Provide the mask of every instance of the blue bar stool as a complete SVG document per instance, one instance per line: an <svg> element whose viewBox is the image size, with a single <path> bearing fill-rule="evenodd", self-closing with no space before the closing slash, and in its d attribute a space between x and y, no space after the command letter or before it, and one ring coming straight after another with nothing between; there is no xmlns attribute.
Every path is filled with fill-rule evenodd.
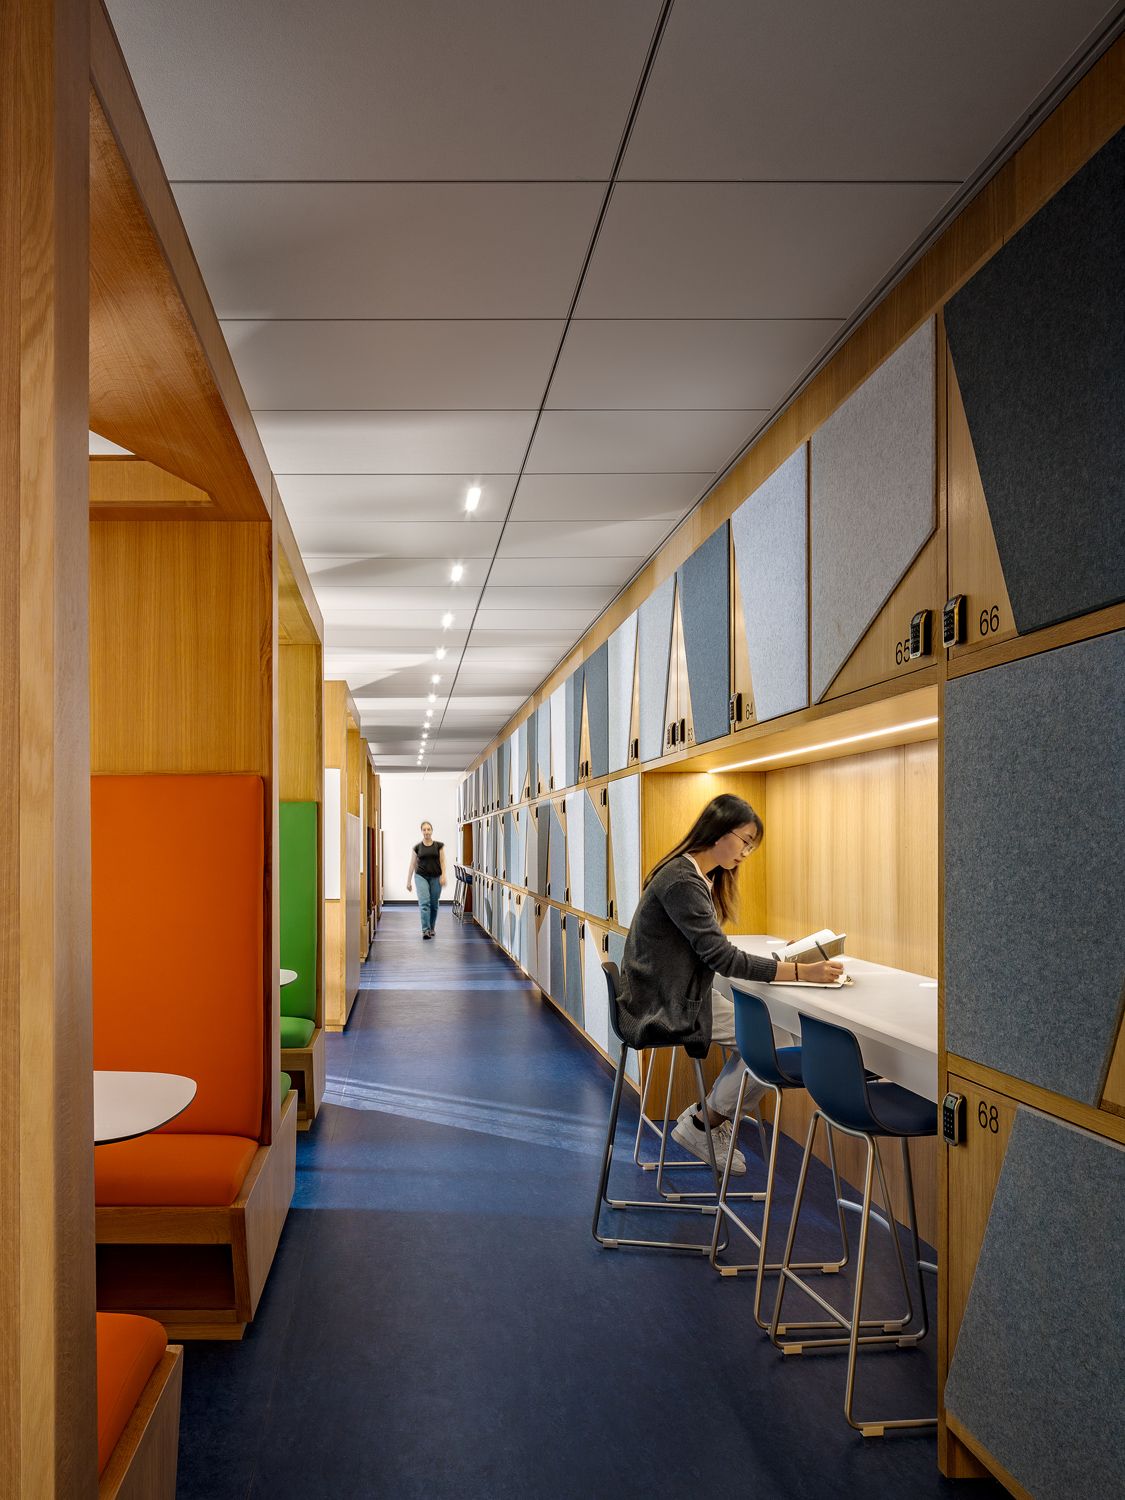
<svg viewBox="0 0 1125 1500"><path fill-rule="evenodd" d="M937 1418L856 1420L852 1410L859 1345L894 1344L901 1348L914 1346L926 1336L929 1324L921 1270L936 1271L937 1267L921 1259L908 1140L937 1134L937 1105L893 1083L873 1080L865 1070L857 1038L843 1027L801 1014L803 1082L817 1107L810 1125L779 1278L770 1335L776 1347L788 1354L816 1348L849 1348L843 1412L849 1424L866 1437L882 1436L887 1429L935 1427ZM867 1151L855 1288L850 1320L836 1310L795 1272L791 1257L817 1125L822 1118L828 1127L865 1141ZM888 1229L894 1247L908 1305L905 1317L882 1321L883 1333L861 1336L861 1314L869 1229L872 1217ZM908 1331L915 1318L910 1284L878 1145L879 1138L898 1139L901 1150L920 1314L917 1328ZM827 1312L831 1321L820 1326L843 1330L844 1336L779 1341L784 1290L791 1280ZM886 1218L872 1209L873 1183L877 1171Z"/></svg>
<svg viewBox="0 0 1125 1500"><path fill-rule="evenodd" d="M639 1051L626 1041L621 1029L618 999L620 988L620 973L616 964L607 961L601 965L607 982L610 1027L621 1046L615 1077L609 1120L592 1227L593 1238L605 1248L631 1247L669 1250L710 1255L712 1248L712 1236L699 1243L606 1236L600 1231L604 1209L619 1210L631 1209L653 1213L687 1213L704 1216L716 1215L720 1178L709 1132L707 1137L713 1185L709 1203L683 1201L679 1199L639 1200L614 1199L609 1194L609 1183L628 1054L630 1050ZM705 1108L706 1092L700 1060L692 1058L699 1102Z"/></svg>
<svg viewBox="0 0 1125 1500"><path fill-rule="evenodd" d="M768 1155L765 1193L753 1195L763 1206L760 1237L730 1205L735 1195L729 1192L729 1161L723 1174L710 1263L722 1276L735 1276L747 1270L755 1273L754 1317L758 1327L767 1332L771 1323L762 1317L761 1302L764 1273L781 1271L781 1262L767 1262L767 1246L776 1177L776 1165L783 1091L803 1087L801 1047L776 1048L773 1026L768 1008L760 997L731 980L737 1048L746 1066L739 1090L735 1118L741 1118L746 1091L751 1084L766 1088L772 1095L774 1104L773 1129ZM843 1254L835 1261L792 1262L791 1269L835 1273L848 1263L849 1245L831 1128L826 1130ZM759 1250L755 1262L724 1265L719 1262L719 1239L722 1217L727 1216ZM789 1323L778 1331L822 1325Z"/></svg>

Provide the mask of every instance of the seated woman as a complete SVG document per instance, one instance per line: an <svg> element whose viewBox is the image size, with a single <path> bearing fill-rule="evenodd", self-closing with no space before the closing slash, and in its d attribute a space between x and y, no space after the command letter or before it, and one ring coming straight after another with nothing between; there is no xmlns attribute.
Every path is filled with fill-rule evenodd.
<svg viewBox="0 0 1125 1500"><path fill-rule="evenodd" d="M745 800L726 793L711 800L683 839L649 873L626 942L622 966L621 1026L630 1045L641 1047L681 1042L692 1057L705 1057L711 1042L734 1046L734 1009L731 1001L711 987L714 976L769 982L800 979L815 983L831 983L842 974L842 964L832 960L810 964L782 963L744 953L728 941L719 923L730 921L737 911L737 871L744 858L758 848L765 832L762 820ZM696 1106L689 1106L679 1117L671 1136L696 1157L708 1162L707 1130L720 1171L732 1149L731 1173L744 1174L747 1164L734 1144L733 1113L744 1063L735 1051L713 1085L707 1099L707 1121ZM761 1095L747 1093L748 1106Z"/></svg>

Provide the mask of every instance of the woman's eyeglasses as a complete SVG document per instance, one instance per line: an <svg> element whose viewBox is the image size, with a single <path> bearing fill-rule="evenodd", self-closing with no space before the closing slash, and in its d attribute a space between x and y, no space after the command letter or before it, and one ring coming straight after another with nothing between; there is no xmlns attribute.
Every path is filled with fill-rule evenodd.
<svg viewBox="0 0 1125 1500"><path fill-rule="evenodd" d="M752 851L756 846L758 841L756 837L752 835L748 837L741 835L736 830L732 830L733 835L740 840L745 850Z"/></svg>

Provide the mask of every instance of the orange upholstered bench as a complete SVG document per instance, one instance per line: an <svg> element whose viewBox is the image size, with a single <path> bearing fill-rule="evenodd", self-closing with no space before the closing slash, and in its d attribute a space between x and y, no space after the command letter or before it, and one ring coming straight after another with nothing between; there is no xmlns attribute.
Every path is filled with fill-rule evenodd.
<svg viewBox="0 0 1125 1500"><path fill-rule="evenodd" d="M272 990L265 961L265 789L261 777L247 775L94 776L91 795L94 1039L95 1068L181 1073L196 1080L196 1096L186 1110L158 1132L95 1148L99 1307L150 1314L181 1336L237 1337L254 1313L292 1194L295 1165L295 1100L284 1101L280 1128L271 1144L266 1057Z"/></svg>
<svg viewBox="0 0 1125 1500"><path fill-rule="evenodd" d="M168 1345L163 1326L150 1319L127 1315L97 1314L97 1412L99 1500L127 1500L127 1496L151 1500L173 1500L175 1492L182 1364L182 1348Z"/></svg>

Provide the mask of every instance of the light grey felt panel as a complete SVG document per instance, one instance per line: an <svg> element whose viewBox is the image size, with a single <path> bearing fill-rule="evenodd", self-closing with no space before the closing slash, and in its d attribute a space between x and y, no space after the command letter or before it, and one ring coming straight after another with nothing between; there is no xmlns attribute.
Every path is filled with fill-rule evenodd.
<svg viewBox="0 0 1125 1500"><path fill-rule="evenodd" d="M515 881L516 873L515 817L511 810L504 815L504 878L510 881Z"/></svg>
<svg viewBox="0 0 1125 1500"><path fill-rule="evenodd" d="M695 740L698 744L729 733L730 662L729 587L729 527L725 523L695 550L678 571L684 640Z"/></svg>
<svg viewBox="0 0 1125 1500"><path fill-rule="evenodd" d="M568 917L565 930L566 958L566 1011L580 1026L584 1028L583 981L581 938L582 921L572 914Z"/></svg>
<svg viewBox="0 0 1125 1500"><path fill-rule="evenodd" d="M609 768L609 651L607 642L598 647L585 663L585 689L590 748L591 776L596 777L607 775Z"/></svg>
<svg viewBox="0 0 1125 1500"><path fill-rule="evenodd" d="M541 784L538 790L545 792L549 790L551 771L551 700L547 697L536 710L536 729L535 733L538 779Z"/></svg>
<svg viewBox="0 0 1125 1500"><path fill-rule="evenodd" d="M536 886L538 866L538 823L534 806L529 805L523 813L524 837L524 859L521 883L534 890Z"/></svg>
<svg viewBox="0 0 1125 1500"><path fill-rule="evenodd" d="M550 942L551 954L551 997L565 1007L566 991L563 933L561 923L561 913L557 907L551 907L549 915L551 934Z"/></svg>
<svg viewBox="0 0 1125 1500"><path fill-rule="evenodd" d="M948 1050L1088 1104L1097 1104L1117 1029L1122 997L1121 953L1125 952L1125 903L1122 899L1121 831L1125 823L1125 632L1119 632L950 681L945 694L944 757L946 1032Z"/></svg>
<svg viewBox="0 0 1125 1500"><path fill-rule="evenodd" d="M557 790L565 786L567 729L566 709L567 687L564 682L550 695L551 735L551 775L554 781L547 784L548 790L553 786Z"/></svg>
<svg viewBox="0 0 1125 1500"><path fill-rule="evenodd" d="M509 770L509 801L518 801L518 769L519 747L519 731L517 730L508 738Z"/></svg>
<svg viewBox="0 0 1125 1500"><path fill-rule="evenodd" d="M764 721L808 706L807 644L807 617L808 613L806 504L807 448L804 444L738 508L730 520L757 719Z"/></svg>
<svg viewBox="0 0 1125 1500"><path fill-rule="evenodd" d="M517 802L523 798L528 766L528 720L518 727L516 732L517 752L515 787L515 793Z"/></svg>
<svg viewBox="0 0 1125 1500"><path fill-rule="evenodd" d="M593 916L605 919L608 913L607 882L607 836L598 811L589 792L583 792L585 822L584 843L584 910Z"/></svg>
<svg viewBox="0 0 1125 1500"><path fill-rule="evenodd" d="M579 789L565 797L568 880L568 896L553 892L556 899L564 899L581 911L585 907L585 867L584 844L585 824L583 810L586 793Z"/></svg>
<svg viewBox="0 0 1125 1500"><path fill-rule="evenodd" d="M547 994L551 994L551 927L549 909L541 918L537 930L537 945L538 955L536 978L540 989Z"/></svg>
<svg viewBox="0 0 1125 1500"><path fill-rule="evenodd" d="M812 437L812 697L819 701L933 531L935 525L934 326L930 319L847 399Z"/></svg>
<svg viewBox="0 0 1125 1500"><path fill-rule="evenodd" d="M578 768L581 738L584 667L579 665L566 681L566 778L565 785L569 787L575 785L578 779Z"/></svg>
<svg viewBox="0 0 1125 1500"><path fill-rule="evenodd" d="M584 929L583 960L584 976L584 1026L589 1036L608 1054L610 1047L610 1037L608 1021L608 997L605 977L601 967L603 956L598 932L587 923Z"/></svg>
<svg viewBox="0 0 1125 1500"><path fill-rule="evenodd" d="M663 753L666 698L675 586L675 576L671 575L638 608L638 625L640 760L645 761L657 758Z"/></svg>
<svg viewBox="0 0 1125 1500"><path fill-rule="evenodd" d="M1021 634L1113 603L1125 595L1125 133L1120 131L976 273L945 307L946 328L1013 613Z"/></svg>
<svg viewBox="0 0 1125 1500"><path fill-rule="evenodd" d="M610 635L608 643L609 679L608 691L609 713L608 743L609 771L623 770L628 764L629 738L634 680L637 631L637 616L635 612Z"/></svg>
<svg viewBox="0 0 1125 1500"><path fill-rule="evenodd" d="M503 740L498 748L497 755L497 792L501 808L507 806L509 801L510 772L509 767L509 740Z"/></svg>
<svg viewBox="0 0 1125 1500"><path fill-rule="evenodd" d="M639 775L634 775L609 783L610 833L612 844L617 906L614 917L617 924L626 927L630 926L640 894L640 834Z"/></svg>
<svg viewBox="0 0 1125 1500"><path fill-rule="evenodd" d="M536 968L536 952L534 922L534 901L526 897L520 910L520 961L525 970L533 975Z"/></svg>
<svg viewBox="0 0 1125 1500"><path fill-rule="evenodd" d="M1036 1500L1121 1495L1125 1436L1125 1284L1118 1251L1125 1214L1125 1148L1020 1107L1014 1123L946 1385L946 1406Z"/></svg>
<svg viewBox="0 0 1125 1500"><path fill-rule="evenodd" d="M548 877L550 889L548 894L556 901L563 901L567 882L567 856L565 836L557 805L553 802L550 806L550 836Z"/></svg>
<svg viewBox="0 0 1125 1500"><path fill-rule="evenodd" d="M549 848L551 836L551 821L549 804L539 804L537 810L537 847L536 890L539 895L546 895L549 876Z"/></svg>

